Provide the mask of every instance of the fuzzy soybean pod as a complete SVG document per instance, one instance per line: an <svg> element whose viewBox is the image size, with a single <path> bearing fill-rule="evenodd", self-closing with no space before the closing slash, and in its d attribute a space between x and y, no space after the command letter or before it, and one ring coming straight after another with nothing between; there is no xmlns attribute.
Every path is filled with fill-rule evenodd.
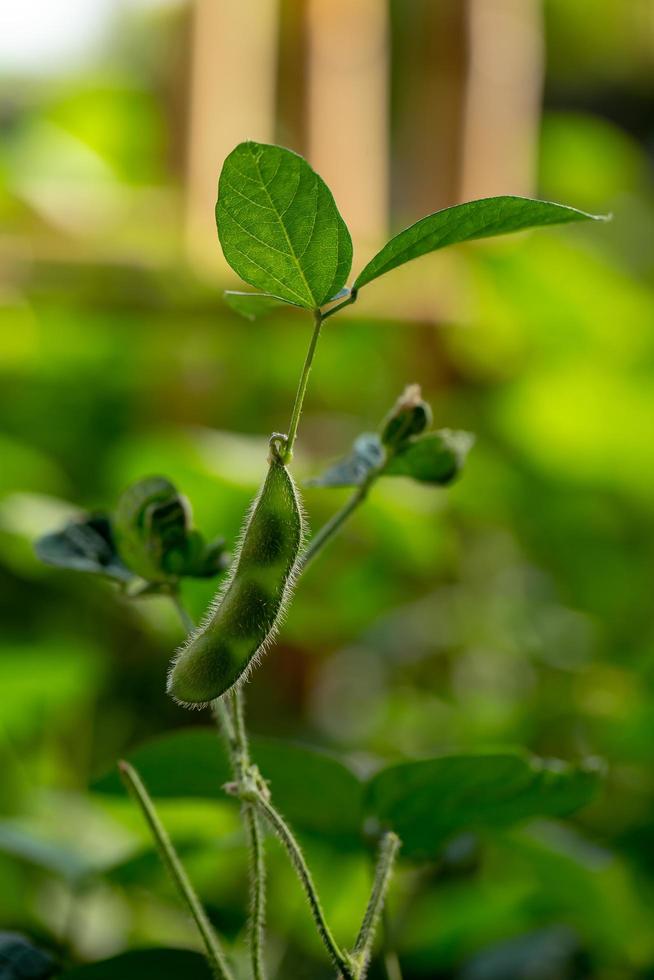
<svg viewBox="0 0 654 980"><path fill-rule="evenodd" d="M290 596L304 536L304 519L297 488L279 453L284 446L283 437L273 436L267 476L246 520L228 579L217 595L204 622L191 634L174 658L168 680L168 693L179 703L193 707L201 707L224 694L245 676L271 643Z"/></svg>

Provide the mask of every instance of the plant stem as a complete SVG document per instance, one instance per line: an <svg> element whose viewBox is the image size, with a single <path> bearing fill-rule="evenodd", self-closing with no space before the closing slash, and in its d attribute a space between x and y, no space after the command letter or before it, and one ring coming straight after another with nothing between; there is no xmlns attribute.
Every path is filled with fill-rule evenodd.
<svg viewBox="0 0 654 980"><path fill-rule="evenodd" d="M355 303L358 295L358 290L352 290L347 299L322 314L323 321L328 318L337 313L344 308Z"/></svg>
<svg viewBox="0 0 654 980"><path fill-rule="evenodd" d="M353 950L353 956L357 965L357 980L363 980L366 974L379 921L392 875L395 861L401 845L399 837L392 832L387 832L382 839L371 894L360 931Z"/></svg>
<svg viewBox="0 0 654 980"><path fill-rule="evenodd" d="M265 980L266 974L263 954L266 911L266 876L264 843L256 812L250 803L242 803L242 817L246 832L250 862L251 888L251 907L249 927L249 943L253 980ZM224 697L212 701L212 714L224 734L228 749L233 775L236 781L241 784L250 765L249 748L244 719L243 699L240 689L232 693L229 703ZM194 629L194 623L182 601L177 589L170 594L182 624L187 633Z"/></svg>
<svg viewBox="0 0 654 980"><path fill-rule="evenodd" d="M251 891L250 944L251 963L254 980L265 980L265 969L263 953L266 918L266 873L264 841L256 810L252 804L244 801L242 805L242 816L246 831L250 858ZM231 754L237 781L243 786L247 772L251 765L248 741L244 717L244 699L240 689L236 689L231 696L231 715L233 726L235 751Z"/></svg>
<svg viewBox="0 0 654 980"><path fill-rule="evenodd" d="M329 541L336 535L343 525L352 514L365 500L378 474L375 471L368 476L364 482L352 495L342 508L333 515L312 538L298 561L298 572L302 573Z"/></svg>
<svg viewBox="0 0 654 980"><path fill-rule="evenodd" d="M251 892L250 928L250 951L252 971L254 980L265 980L266 973L263 954L266 922L266 869L263 836L256 811L250 804L243 804L242 813L248 839L250 858Z"/></svg>
<svg viewBox="0 0 654 980"><path fill-rule="evenodd" d="M285 463L290 462L293 452L293 448L296 438L309 376L314 357L323 319L323 315L320 310L313 310L314 323L314 329L303 367L297 390L286 440L286 446L283 457Z"/></svg>
<svg viewBox="0 0 654 980"><path fill-rule="evenodd" d="M389 949L384 952L383 963L387 980L403 980L400 963L397 954L391 949Z"/></svg>
<svg viewBox="0 0 654 980"><path fill-rule="evenodd" d="M260 793L256 793L257 806L265 817L285 848L306 894L314 920L321 938L336 967L346 980L357 980L348 956L337 944L327 923L313 879L299 844L283 818L269 801Z"/></svg>
<svg viewBox="0 0 654 980"><path fill-rule="evenodd" d="M167 868L183 900L186 904L195 922L204 943L208 959L213 973L216 980L233 980L233 976L214 930L184 868L167 832L160 820L154 803L137 772L127 761L121 760L118 764L118 768L128 790L140 807L151 832L156 842L162 861Z"/></svg>

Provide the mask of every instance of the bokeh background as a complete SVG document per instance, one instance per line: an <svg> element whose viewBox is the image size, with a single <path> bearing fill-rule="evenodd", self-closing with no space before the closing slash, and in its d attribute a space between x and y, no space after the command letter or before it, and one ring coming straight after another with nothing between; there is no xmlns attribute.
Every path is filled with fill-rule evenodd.
<svg viewBox="0 0 654 980"><path fill-rule="evenodd" d="M439 863L401 874L394 897L395 933L406 980L414 978L623 980L654 976L654 198L654 7L650 0L202 0L186 3L147 0L32 0L4 8L0 20L0 767L0 922L75 960L93 959L146 945L195 946L195 937L128 804L88 794L89 781L147 736L207 721L174 705L163 693L167 661L181 634L173 612L161 598L129 602L103 581L40 566L32 540L77 511L111 508L121 488L137 477L163 472L191 498L199 528L233 541L263 471L266 435L285 426L310 329L306 316L292 311L251 324L226 309L220 292L236 282L221 258L212 218L221 159L242 138L277 141L304 153L331 186L355 240L355 272L392 231L442 206L495 193L531 194L614 216L612 225L554 229L440 252L386 276L325 329L311 381L294 470L304 480L345 449L359 431L374 429L407 382L420 382L439 425L472 430L478 437L463 478L447 492L387 480L302 582L279 641L247 688L252 731L302 740L343 753L358 766L451 750L513 745L569 760L598 756L608 764L604 791L572 824L540 823L461 843ZM235 939L246 921L247 864L232 808L188 801L163 807L176 839L193 846L189 866L216 923ZM271 841L271 949L281 977L329 977L298 888ZM365 859L308 840L309 855L337 934L347 943L369 887ZM306 507L315 528L345 499L345 492L307 488ZM206 581L187 588L186 600L199 616L213 591ZM79 866L99 871L78 888Z"/></svg>

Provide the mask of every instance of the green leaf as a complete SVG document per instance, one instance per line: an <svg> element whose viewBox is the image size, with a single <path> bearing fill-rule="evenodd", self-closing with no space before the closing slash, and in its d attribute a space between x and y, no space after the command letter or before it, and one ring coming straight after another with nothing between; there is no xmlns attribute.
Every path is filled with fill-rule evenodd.
<svg viewBox="0 0 654 980"><path fill-rule="evenodd" d="M390 458L383 471L383 475L398 476L407 476L419 481L433 484L446 485L452 482L461 471L467 455L475 439L469 432L442 429L402 444Z"/></svg>
<svg viewBox="0 0 654 980"><path fill-rule="evenodd" d="M389 451L394 451L412 438L421 434L431 426L433 418L430 405L422 399L420 386L416 384L407 386L382 425L381 442Z"/></svg>
<svg viewBox="0 0 654 980"><path fill-rule="evenodd" d="M81 856L62 843L37 836L28 829L10 821L1 821L0 826L0 853L9 855L42 870L52 873L71 882L80 881L93 870L92 866Z"/></svg>
<svg viewBox="0 0 654 980"><path fill-rule="evenodd" d="M350 455L334 464L320 476L307 481L307 485L325 487L346 487L359 486L372 470L376 469L383 463L385 455L381 444L380 437L375 433L362 433L356 440Z"/></svg>
<svg viewBox="0 0 654 980"><path fill-rule="evenodd" d="M69 569L103 575L122 582L128 582L133 578L133 574L122 561L117 552L114 534L110 519L103 515L90 515L89 517L69 523L60 531L45 535L36 541L35 550L38 557L44 563Z"/></svg>
<svg viewBox="0 0 654 980"><path fill-rule="evenodd" d="M591 220L609 220L606 216L594 215L563 205L513 196L501 196L468 202L441 210L420 220L391 239L366 266L356 279L353 289L358 289L391 270L413 259L453 244L520 231L535 227Z"/></svg>
<svg viewBox="0 0 654 980"><path fill-rule="evenodd" d="M20 934L11 932L0 932L0 977L4 980L45 980L53 975L56 971L56 965L54 959L47 953L34 946L30 941Z"/></svg>
<svg viewBox="0 0 654 980"><path fill-rule="evenodd" d="M293 304L310 309L319 307L330 300L344 285L351 267L352 247L350 235L327 186L301 156L281 147L246 141L237 146L225 160L220 177L216 215L219 238L227 261L237 274L254 287Z"/></svg>
<svg viewBox="0 0 654 980"><path fill-rule="evenodd" d="M102 961L73 968L61 975L61 980L129 980L142 980L147 977L160 980L203 980L211 980L211 973L205 960L200 954L185 950L151 948L127 952Z"/></svg>
<svg viewBox="0 0 654 980"><path fill-rule="evenodd" d="M516 753L455 755L391 766L378 773L369 783L366 804L369 813L398 833L403 842L403 854L410 858L434 857L450 837L462 831L507 825L527 818L539 816L565 816L583 806L593 798L599 783L599 776L595 766L576 767L554 760L541 760Z"/></svg>
<svg viewBox="0 0 654 980"><path fill-rule="evenodd" d="M149 582L164 583L177 580L180 576L211 577L224 570L228 562L222 538L207 545L199 532L192 527L192 515L190 503L165 477L154 476L140 480L128 487L120 496L115 513L115 532L119 551L128 566L138 575Z"/></svg>
<svg viewBox="0 0 654 980"><path fill-rule="evenodd" d="M289 305L298 307L301 305L268 293L255 293L230 290L226 290L223 294L224 300L230 308L248 320L253 321L281 307Z"/></svg>
<svg viewBox="0 0 654 980"><path fill-rule="evenodd" d="M252 756L264 778L270 781L275 800L281 811L297 829L332 837L358 839L362 822L363 785L350 769L335 757L325 752L297 744L268 739L252 739ZM233 778L223 742L213 729L196 729L179 731L150 741L127 755L128 761L137 769L150 793L156 798L195 797L227 800L223 785ZM124 791L117 773L111 772L91 786L97 792L122 795Z"/></svg>
<svg viewBox="0 0 654 980"><path fill-rule="evenodd" d="M563 925L554 925L518 936L486 947L472 957L461 973L461 980L522 980L534 975L534 965L538 964L537 973L540 980L558 980L580 976L578 966L582 956L579 938L571 928Z"/></svg>

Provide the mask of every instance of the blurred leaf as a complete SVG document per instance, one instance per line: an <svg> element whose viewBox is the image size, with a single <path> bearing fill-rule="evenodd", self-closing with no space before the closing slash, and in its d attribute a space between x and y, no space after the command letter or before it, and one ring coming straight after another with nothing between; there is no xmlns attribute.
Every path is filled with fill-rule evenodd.
<svg viewBox="0 0 654 980"><path fill-rule="evenodd" d="M205 959L199 954L187 950L163 949L154 948L130 951L103 961L73 968L61 975L61 980L129 980L142 980L147 976L158 980L200 980L211 980L211 973Z"/></svg>
<svg viewBox="0 0 654 980"><path fill-rule="evenodd" d="M95 693L99 675L99 662L96 649L62 638L55 641L51 639L32 644L21 643L0 645L0 690L2 694L2 722L14 737L20 737L33 731L43 733L45 725L51 730L54 717L64 717L69 721Z"/></svg>
<svg viewBox="0 0 654 980"><path fill-rule="evenodd" d="M379 467L383 462L385 454L379 436L375 433L362 433L355 441L351 455L336 463L320 476L306 482L311 486L338 487L360 486L371 471Z"/></svg>
<svg viewBox="0 0 654 980"><path fill-rule="evenodd" d="M98 514L81 520L68 523L61 531L48 534L38 539L35 545L36 553L40 560L47 564L79 571L103 575L121 582L128 582L134 577L132 572L125 566L117 552L111 521L107 516Z"/></svg>
<svg viewBox="0 0 654 980"><path fill-rule="evenodd" d="M517 937L482 950L463 969L460 980L527 980L532 977L541 980L577 980L580 976L579 970L581 955L579 940L572 930L564 926L555 926Z"/></svg>
<svg viewBox="0 0 654 980"><path fill-rule="evenodd" d="M343 286L350 270L352 258L352 244L348 230L336 207L332 194L322 180L299 155L281 147L245 141L237 146L225 160L220 177L216 217L219 236L226 259L237 274L252 286L305 308L316 308L329 301Z"/></svg>
<svg viewBox="0 0 654 980"><path fill-rule="evenodd" d="M87 875L91 869L87 862L70 848L59 842L45 839L34 835L27 828L8 821L2 821L0 825L0 852L21 859L38 868L45 870L70 881L78 881Z"/></svg>
<svg viewBox="0 0 654 980"><path fill-rule="evenodd" d="M444 429L409 441L399 446L384 468L383 475L395 475L408 476L419 481L442 485L450 483L459 473L475 438L469 433Z"/></svg>
<svg viewBox="0 0 654 980"><path fill-rule="evenodd" d="M335 757L325 752L297 744L255 737L252 741L252 755L264 778L270 782L276 803L292 824L301 830L345 838L358 838L361 830L363 786L354 773ZM232 779L232 774L223 742L215 731L198 729L191 731L184 730L152 740L126 756L139 773L154 798L201 797L225 800L224 784ZM94 783L92 787L97 792L122 795L123 789L117 773L111 772Z"/></svg>
<svg viewBox="0 0 654 980"><path fill-rule="evenodd" d="M223 743L216 730L182 730L153 739L140 746L125 756L142 778L150 794L160 798L195 797L226 798L222 786L232 778L229 762ZM91 788L97 792L122 795L124 788L117 771L114 769L93 783Z"/></svg>
<svg viewBox="0 0 654 980"><path fill-rule="evenodd" d="M219 574L227 566L227 556L222 537L206 545L202 535L192 527L191 505L186 497L179 493L168 479L156 476L138 480L127 488L119 498L115 516L115 531L119 552L130 568L145 580L155 584L175 581L182 576L206 578Z"/></svg>
<svg viewBox="0 0 654 980"><path fill-rule="evenodd" d="M0 932L0 977L4 980L45 980L54 974L56 967L54 960L48 953L35 947L28 939L18 933L6 932Z"/></svg>
<svg viewBox="0 0 654 980"><path fill-rule="evenodd" d="M449 836L464 830L507 825L530 817L567 815L589 802L597 790L600 779L595 768L575 767L564 763L509 753L504 754L456 755L394 765L376 774L368 785L366 807L381 823L394 829L403 841L403 855L411 857L435 856Z"/></svg>
<svg viewBox="0 0 654 980"><path fill-rule="evenodd" d="M400 446L412 437L419 435L429 428L432 422L432 411L430 405L422 399L420 385L413 384L407 387L384 422L382 428L381 440L383 444L393 450Z"/></svg>
<svg viewBox="0 0 654 980"><path fill-rule="evenodd" d="M252 321L283 306L291 305L300 307L301 305L268 293L253 293L229 290L223 292L223 298L229 307L247 319Z"/></svg>
<svg viewBox="0 0 654 980"><path fill-rule="evenodd" d="M605 216L596 216L562 205L512 196L500 196L465 203L441 210L420 220L391 239L384 247L366 266L357 278L353 288L358 289L380 276L409 261L452 244L525 230L533 227L590 220L606 220Z"/></svg>

